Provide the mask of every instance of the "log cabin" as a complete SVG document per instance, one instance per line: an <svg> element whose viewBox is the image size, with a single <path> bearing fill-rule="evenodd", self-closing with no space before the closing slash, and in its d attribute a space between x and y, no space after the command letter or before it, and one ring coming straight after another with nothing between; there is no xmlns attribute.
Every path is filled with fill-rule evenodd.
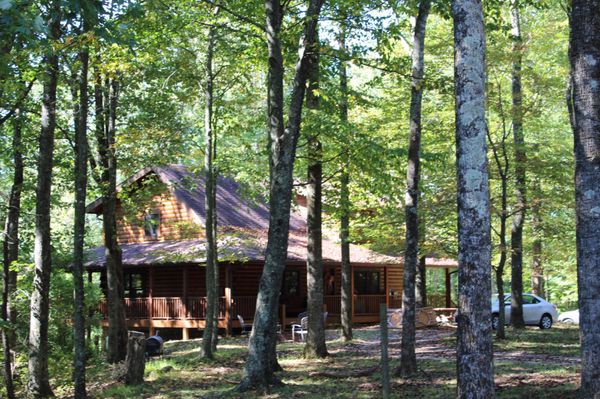
<svg viewBox="0 0 600 399"><path fill-rule="evenodd" d="M117 204L118 220L118 241L122 249L124 281L124 302L128 326L154 334L155 329L178 329L183 339L196 336L203 327L206 308L204 218L204 174L182 165L145 168L120 184ZM241 186L231 179L219 177L217 183L217 206L219 273L219 327L229 332L239 326L238 315L251 324L254 314L259 282L263 267L269 222L269 210L264 201L250 200L243 194ZM350 245L353 322L358 323L379 322L379 304L384 303L393 308L401 307L403 276L402 258L383 255L357 245ZM300 195L291 215L288 254L280 296L280 322L284 327L306 308L306 226L303 199ZM336 234L324 229L323 240L324 286L324 304L329 314L328 323L340 322L341 250ZM89 251L86 263L90 282L94 273L99 274L101 287L106 290L105 253L103 246ZM427 267L456 268L456 261L450 260L427 258ZM87 212L100 216L102 212L102 198L87 205ZM106 306L100 305L105 317Z"/></svg>

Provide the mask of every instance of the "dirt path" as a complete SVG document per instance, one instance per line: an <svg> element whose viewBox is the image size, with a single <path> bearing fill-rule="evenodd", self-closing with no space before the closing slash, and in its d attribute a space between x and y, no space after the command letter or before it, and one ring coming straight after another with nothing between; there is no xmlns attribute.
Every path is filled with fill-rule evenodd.
<svg viewBox="0 0 600 399"><path fill-rule="evenodd" d="M448 345L447 341L455 336L455 329L450 327L421 329L417 330L416 354L418 359L433 360L441 359L452 360L456 359L456 349ZM539 354L522 351L496 351L494 355L494 361L533 364L547 364L567 366L575 366L580 364L580 358L576 356L562 355ZM355 351L364 352L369 356L379 356L380 350L379 335L373 330L374 334L369 339L359 343L349 344L346 348ZM389 353L391 357L400 357L401 339L400 332L397 330L391 330L389 340ZM371 329L376 330L373 326Z"/></svg>

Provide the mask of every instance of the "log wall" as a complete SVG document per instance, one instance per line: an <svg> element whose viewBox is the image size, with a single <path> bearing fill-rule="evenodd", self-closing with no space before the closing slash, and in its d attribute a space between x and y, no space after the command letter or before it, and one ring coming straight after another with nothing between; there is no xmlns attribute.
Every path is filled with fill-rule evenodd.
<svg viewBox="0 0 600 399"><path fill-rule="evenodd" d="M194 213L180 202L169 190L167 186L157 181L156 176L149 176L139 184L139 188L130 190L126 199L117 203L118 223L117 221L118 239L120 244L136 243L152 241L161 241L203 238L204 234L204 228L194 220ZM144 228L144 213L157 213L159 217L158 232L156 238L146 236Z"/></svg>

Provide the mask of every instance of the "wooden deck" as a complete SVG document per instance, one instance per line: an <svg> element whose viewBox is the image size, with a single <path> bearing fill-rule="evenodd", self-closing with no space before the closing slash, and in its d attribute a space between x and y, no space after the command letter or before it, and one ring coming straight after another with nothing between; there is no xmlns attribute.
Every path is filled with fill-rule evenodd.
<svg viewBox="0 0 600 399"><path fill-rule="evenodd" d="M205 324L206 310L206 297L189 297L185 300L180 297L145 297L133 299L125 298L124 303L128 326L134 328L182 328L203 329ZM256 296L233 296L229 304L226 297L219 297L219 327L225 329L240 328L237 315L241 315L247 323L251 323L254 317L256 302ZM379 303L387 303L389 307L401 307L401 298L398 296L390 297L382 295L353 295L353 320L357 323L379 322ZM324 305L329 314L328 319L330 323L338 323L340 319L341 295L326 295L324 299ZM296 321L296 314L284 314L286 305L281 305L281 311L280 318L284 327ZM100 306L100 311L104 318L102 325L106 325L107 307L103 301Z"/></svg>

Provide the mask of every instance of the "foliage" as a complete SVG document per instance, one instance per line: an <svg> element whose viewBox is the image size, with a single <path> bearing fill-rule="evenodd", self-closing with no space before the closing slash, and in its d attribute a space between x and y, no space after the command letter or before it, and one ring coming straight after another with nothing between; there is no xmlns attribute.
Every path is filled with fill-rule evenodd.
<svg viewBox="0 0 600 399"><path fill-rule="evenodd" d="M84 45L91 48L91 70L121 80L116 147L121 182L145 166L181 163L200 171L203 152L203 69L207 27L216 26L218 35L215 53L215 127L218 143L218 172L241 182L246 197L263 199L268 196L269 173L266 122L266 48L264 44L263 1L227 0L217 17L211 12L212 0L200 1L93 2L81 0L62 0L62 40L50 43L44 20L49 8L46 0L18 1L0 0L0 200L6 202L12 180L12 140L16 108L21 110L25 179L22 205L19 261L11 266L20 275L14 298L18 319L13 328L17 336L17 371L23 383L32 275L36 168L42 92L39 77L44 65L43 55L50 46L60 52L61 60L52 205L52 224L54 269L51 286L50 345L52 353L51 373L57 385L67 385L70 373L71 336L72 288L69 266L72 249L74 138L72 86L76 83L77 53ZM417 1L331 0L325 6L320 27L321 53L320 111L305 109L295 173L296 192L303 193L307 156L306 133L318 133L323 146L325 223L330 230L337 230L341 204L339 176L346 147L350 156L351 241L384 253L401 254L404 249L404 190L410 87L411 16L415 14ZM567 79L567 18L562 0L521 1L524 39L523 80L526 113L524 117L529 198L540 204L541 228L534 229L531 212L527 212L524 247L525 264L531 264L533 239L542 237L542 258L549 300L565 310L577 307L572 141L564 98ZM452 27L448 1L434 1L427 31L423 107L422 172L421 187L422 253L445 257L456 257L456 199ZM488 96L488 119L491 138L496 142L510 117L511 43L507 0L486 1ZM285 48L297 48L304 10L303 2L288 2L281 38ZM348 63L350 121L342 123L339 114L341 95L339 76L341 61ZM151 208L156 187L148 183L144 202L134 203L122 192L126 217L138 219L145 208ZM92 215L87 220L86 246L93 249L102 241L100 220ZM98 280L86 286L86 307L93 310L102 298ZM297 54L290 51L284 54L288 99ZM89 352L97 357L100 326L97 317L89 320L93 326ZM498 209L499 177L490 163L491 201ZM94 30L84 35L79 9L96 21ZM510 169L509 212L514 212L513 164ZM94 106L90 106L90 151L96 154L93 132ZM97 198L101 188L90 179L88 202ZM429 295L442 294L443 278L437 278L441 285L429 284ZM339 48L340 28L347 29L347 49ZM175 226L186 236L196 234L192 225ZM127 397L132 392L118 387L113 396ZM6 218L6 206L1 206L0 219ZM528 281L530 271L526 267L524 281ZM312 385L298 377L299 384ZM512 147L506 153L512 159Z"/></svg>

